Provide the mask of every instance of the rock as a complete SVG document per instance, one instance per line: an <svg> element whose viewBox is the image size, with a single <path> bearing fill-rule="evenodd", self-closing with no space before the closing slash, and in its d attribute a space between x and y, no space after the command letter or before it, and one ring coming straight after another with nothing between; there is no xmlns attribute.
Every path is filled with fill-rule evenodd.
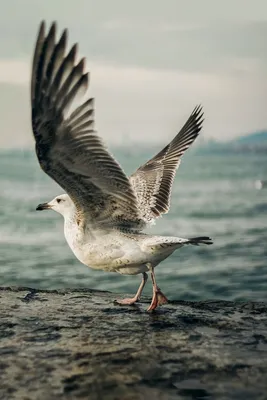
<svg viewBox="0 0 267 400"><path fill-rule="evenodd" d="M266 399L267 377L267 306L262 303L238 303L222 301L189 302L185 301L172 302L149 314L145 310L149 301L145 299L140 305L126 307L113 304L114 294L89 290L36 290L25 288L0 288L0 398L4 400L17 399L21 400L85 399L95 400L176 399L221 399L225 400L238 399L261 400Z"/></svg>

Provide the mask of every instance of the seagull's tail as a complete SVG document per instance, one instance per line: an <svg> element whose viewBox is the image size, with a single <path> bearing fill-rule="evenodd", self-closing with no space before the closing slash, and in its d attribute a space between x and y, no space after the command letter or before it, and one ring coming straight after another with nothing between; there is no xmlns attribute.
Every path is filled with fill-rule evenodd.
<svg viewBox="0 0 267 400"><path fill-rule="evenodd" d="M209 245L213 244L213 242L211 238L204 236L202 237L197 237L189 239L188 238L187 244L197 245L201 244L205 244Z"/></svg>

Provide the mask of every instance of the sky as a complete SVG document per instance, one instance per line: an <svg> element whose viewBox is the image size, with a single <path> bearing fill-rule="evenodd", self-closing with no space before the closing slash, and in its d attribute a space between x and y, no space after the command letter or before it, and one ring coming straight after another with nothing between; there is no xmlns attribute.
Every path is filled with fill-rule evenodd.
<svg viewBox="0 0 267 400"><path fill-rule="evenodd" d="M95 97L95 108L96 129L107 144L130 145L137 143L164 143L175 135L197 104L203 104L205 119L201 140L217 139L223 141L248 133L267 128L267 0L225 0L221 2L213 0L134 0L22 0L1 1L0 29L0 148L31 148L33 144L30 115L29 82L33 49L40 21L45 18L48 25L54 20L58 21L58 34L65 28L69 28L69 45L78 42L81 56L86 56L90 79L89 95Z"/></svg>

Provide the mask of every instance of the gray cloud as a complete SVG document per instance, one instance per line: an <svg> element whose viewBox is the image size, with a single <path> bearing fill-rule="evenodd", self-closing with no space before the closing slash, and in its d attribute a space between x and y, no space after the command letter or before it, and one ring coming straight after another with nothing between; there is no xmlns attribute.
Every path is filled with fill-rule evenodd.
<svg viewBox="0 0 267 400"><path fill-rule="evenodd" d="M203 13L203 6L198 20L181 20L180 10L186 10L186 6L183 2L183 7L179 7L179 2L170 2L170 7L164 7L158 2L154 2L154 7L150 9L145 1L142 7L142 13L137 13L138 7L125 9L120 1L114 2L121 6L114 13L115 7L110 7L111 2L105 2L106 7L100 8L95 6L91 8L90 4L80 1L73 3L66 3L62 9L62 1L57 1L53 7L51 0L45 2L46 10L39 9L40 2L31 0L26 0L23 4L28 4L29 14L14 14L12 19L4 18L5 13L1 13L0 22L0 58L15 58L31 56L35 36L39 21L47 15L49 20L58 19L60 28L69 27L72 39L78 42L89 60L97 60L157 68L212 71L217 68L230 57L246 58L255 58L267 65L267 56L265 39L267 35L267 20L223 20L216 21L211 18L207 20L208 11ZM14 1L9 1L4 6L8 15ZM173 18L176 13L178 18ZM265 7L267 16L267 4Z"/></svg>
<svg viewBox="0 0 267 400"><path fill-rule="evenodd" d="M267 66L267 55L265 39L267 35L267 4L265 0L255 0L244 5L244 0L227 0L218 3L213 0L190 1L170 0L138 0L134 2L126 0L78 0L74 1L58 0L23 0L10 0L1 5L0 24L0 118L4 133L0 136L0 146L14 145L14 141L9 139L11 134L16 134L15 144L29 146L32 142L30 131L30 114L28 90L31 58L38 25L41 19L58 21L59 30L69 28L70 44L78 40L81 53L87 57L87 64L92 73L91 86L96 99L97 111L97 127L108 140L120 143L126 140L146 140L163 141L168 131L170 136L175 133L196 103L203 102L206 114L204 136L224 139L267 126L266 108L267 96L266 70Z"/></svg>

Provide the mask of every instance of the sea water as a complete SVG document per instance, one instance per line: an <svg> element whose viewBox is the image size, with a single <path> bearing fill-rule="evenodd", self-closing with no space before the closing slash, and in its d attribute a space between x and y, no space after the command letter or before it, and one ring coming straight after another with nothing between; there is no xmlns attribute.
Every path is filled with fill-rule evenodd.
<svg viewBox="0 0 267 400"><path fill-rule="evenodd" d="M173 188L170 212L161 218L147 231L156 234L182 237L209 236L214 240L213 246L186 246L178 250L156 268L156 277L161 290L171 299L192 299L267 300L267 189L256 190L255 181L267 178L267 159L265 153L233 153L213 154L213 152L192 152L190 149L184 157L177 173ZM118 274L95 271L81 264L72 253L65 240L63 233L63 217L52 211L35 212L36 206L64 192L40 169L34 151L1 151L0 159L0 286L15 285L49 289L62 288L88 288L112 291L116 293L134 294L140 282L141 276L122 276ZM137 146L134 150L127 149L113 149L113 153L122 165L127 174L131 173L156 152L150 148L140 150ZM151 295L151 288L148 283L145 293Z"/></svg>

